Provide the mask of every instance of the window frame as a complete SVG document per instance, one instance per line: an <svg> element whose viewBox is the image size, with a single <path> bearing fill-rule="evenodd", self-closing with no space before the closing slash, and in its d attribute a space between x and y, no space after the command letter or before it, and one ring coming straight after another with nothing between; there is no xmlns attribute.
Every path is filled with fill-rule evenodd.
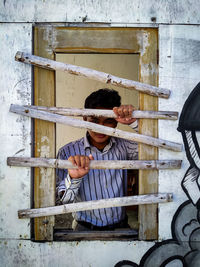
<svg viewBox="0 0 200 267"><path fill-rule="evenodd" d="M137 53L140 55L139 60L139 81L145 83L157 86L158 80L158 64L157 60L158 50L158 28L134 28L112 27L90 27L66 27L57 23L56 25L38 25L34 27L34 54L43 57L55 60L55 54L61 52L66 53ZM43 169L35 168L33 181L34 187L34 208L46 207L55 205L55 171L52 169ZM34 67L34 105L47 106L55 106L55 71L46 70L38 67ZM55 158L55 134L56 124L38 120L34 120L34 157L44 157ZM158 239L158 217L157 212L158 208L157 204L140 205L138 213L139 229L139 240L154 240ZM34 218L34 239L37 241L53 241L54 216ZM139 170L139 194L158 193L158 170ZM158 137L158 121L153 119L139 119L139 133L156 137ZM158 98L147 94L139 93L139 110L158 110ZM142 144L139 144L139 160L150 160L157 159L158 155L158 148ZM89 41L92 33L97 37ZM83 40L86 45L81 45ZM76 37L79 33L79 38ZM113 41L115 46L113 48Z"/></svg>

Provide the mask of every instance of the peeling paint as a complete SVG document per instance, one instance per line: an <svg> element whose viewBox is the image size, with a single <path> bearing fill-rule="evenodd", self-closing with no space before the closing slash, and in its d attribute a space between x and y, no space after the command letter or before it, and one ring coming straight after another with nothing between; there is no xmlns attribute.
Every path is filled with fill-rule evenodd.
<svg viewBox="0 0 200 267"><path fill-rule="evenodd" d="M52 52L52 45L50 45L54 42L49 42L49 40L53 40L54 34L53 36L52 26L48 26L50 27L45 27L45 31L43 33L43 39L47 41L48 43L49 44L47 50L46 48L46 52L50 54L51 56Z"/></svg>
<svg viewBox="0 0 200 267"><path fill-rule="evenodd" d="M157 70L155 64L151 64L151 63L149 64L143 64L142 69L142 77L148 77L150 75L155 75L157 74Z"/></svg>
<svg viewBox="0 0 200 267"><path fill-rule="evenodd" d="M149 34L147 31L145 35L141 35L139 32L137 35L137 42L140 48L141 46L142 48L140 52L142 57L143 56L146 50L149 46L150 45L149 42Z"/></svg>
<svg viewBox="0 0 200 267"><path fill-rule="evenodd" d="M42 136L41 139L41 143L45 142L49 143L49 138L46 136Z"/></svg>
<svg viewBox="0 0 200 267"><path fill-rule="evenodd" d="M30 232L26 222L20 221L17 218L17 210L21 207L28 207L30 204L30 172L25 167L24 169L8 167L6 163L7 157L16 154L23 154L30 155L30 120L24 120L24 119L9 113L10 104L12 103L25 104L30 103L31 93L31 68L24 66L20 66L14 59L16 51L20 49L31 52L31 38L32 26L25 24L4 24L0 23L0 39L4 40L1 44L0 58L1 58L0 70L1 82L1 89L0 106L1 110L0 114L1 118L0 137L2 141L0 160L0 202L5 204L1 206L0 220L1 224L0 238L4 238L8 239L13 238L18 238L20 231L20 233L29 235ZM6 1L6 7L10 4ZM14 223L15 227L11 227Z"/></svg>

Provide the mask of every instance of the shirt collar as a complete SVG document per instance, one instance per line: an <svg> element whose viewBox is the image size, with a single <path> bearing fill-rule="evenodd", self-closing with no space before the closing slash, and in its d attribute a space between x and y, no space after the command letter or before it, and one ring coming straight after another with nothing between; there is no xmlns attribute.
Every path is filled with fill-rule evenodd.
<svg viewBox="0 0 200 267"><path fill-rule="evenodd" d="M84 149L88 148L92 147L91 146L88 139L88 134L89 136L88 132L87 132L84 138Z"/></svg>
<svg viewBox="0 0 200 267"><path fill-rule="evenodd" d="M94 148L92 145L91 146L88 139L89 133L87 132L85 136L83 142L84 140L84 149L90 148ZM116 143L116 138L112 137L111 136L110 141L108 145L107 144L103 151L104 152L108 151L112 146L112 145Z"/></svg>

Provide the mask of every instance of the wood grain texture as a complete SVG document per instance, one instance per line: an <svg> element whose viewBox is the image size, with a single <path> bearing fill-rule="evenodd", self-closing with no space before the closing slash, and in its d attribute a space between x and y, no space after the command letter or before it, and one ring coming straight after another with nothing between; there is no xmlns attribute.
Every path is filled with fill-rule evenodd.
<svg viewBox="0 0 200 267"><path fill-rule="evenodd" d="M181 160L148 160L150 161L140 160L91 160L89 166L90 169L177 169L181 168ZM34 167L54 168L63 169L77 169L78 167L73 165L70 161L66 160L54 159L42 158L20 157L8 157L7 162L8 166Z"/></svg>
<svg viewBox="0 0 200 267"><path fill-rule="evenodd" d="M140 81L151 84L157 85L158 73L157 57L158 51L158 38L156 29L151 29L146 36L146 44L144 40L143 44L145 48L140 58L140 69L141 67ZM139 220L139 240L154 240L158 238L158 225L157 204L152 204L150 205L145 205L139 206L139 212L138 216ZM139 170L139 194L156 193L158 192L158 170ZM158 122L155 120L140 119L139 122L139 133L155 137L158 138ZM140 93L139 98L139 110L158 110L158 100L156 97L150 96ZM158 155L158 148L143 144L139 144L139 160L153 160L157 159Z"/></svg>
<svg viewBox="0 0 200 267"><path fill-rule="evenodd" d="M42 170L36 167L34 175L34 207L37 208L44 207L55 204L55 184L54 169ZM39 120L35 120L34 127L34 145L35 157L55 157L55 125L49 122ZM34 67L34 104L37 105L54 106L54 72L40 68ZM51 27L34 27L34 51L35 55L42 56L46 58L54 59L54 55L51 49L49 42L51 38L52 31ZM53 240L53 235L54 217L48 217L48 219L44 217L45 218L36 218L34 221L34 230L35 240Z"/></svg>
<svg viewBox="0 0 200 267"><path fill-rule="evenodd" d="M95 230L89 231L83 231L63 230L65 231L60 230L56 230L54 234L54 237L56 241L68 241L95 240L104 240L108 241L120 240L130 240L137 239L139 233L135 230L127 228L123 228L125 229L117 229L110 231L111 230L99 231L93 231Z"/></svg>
<svg viewBox="0 0 200 267"><path fill-rule="evenodd" d="M121 197L105 199L89 201L73 203L62 205L50 207L34 209L30 209L20 210L18 212L18 216L20 219L25 218L31 218L49 216L68 213L88 210L104 208L116 207L136 205L141 205L155 203L164 203L173 201L173 195L170 193L164 193L160 194L153 194L133 196L125 197Z"/></svg>
<svg viewBox="0 0 200 267"><path fill-rule="evenodd" d="M124 88L132 90L136 90L143 93L151 95L165 98L169 98L170 94L170 90L163 88L158 88L158 87L143 83L118 77L111 74L95 70L88 68L60 62L55 61L50 59L29 54L24 52L18 51L15 56L15 60L18 61L29 64L46 69L50 70L61 71L74 75L80 76L105 83L106 84L110 84L118 86Z"/></svg>
<svg viewBox="0 0 200 267"><path fill-rule="evenodd" d="M56 107L35 106L31 105L27 105L23 107L25 108L29 108L51 112L58 114L69 116L93 116L98 117L102 116L104 117L115 118L117 117L113 111L111 110L92 109L76 108ZM156 119L177 120L178 116L178 112L172 111L148 111L134 110L132 114L132 118L137 118L135 119L143 118Z"/></svg>
<svg viewBox="0 0 200 267"><path fill-rule="evenodd" d="M104 126L86 121L80 120L49 112L45 111L38 110L30 108L12 104L9 111L19 114L34 118L35 118L52 122L65 124L74 127L79 128L83 128L108 135L117 137L141 143L147 144L151 146L159 147L175 151L182 151L182 144L177 143L166 140L156 138L146 135L139 134L135 133L132 133L114 128Z"/></svg>

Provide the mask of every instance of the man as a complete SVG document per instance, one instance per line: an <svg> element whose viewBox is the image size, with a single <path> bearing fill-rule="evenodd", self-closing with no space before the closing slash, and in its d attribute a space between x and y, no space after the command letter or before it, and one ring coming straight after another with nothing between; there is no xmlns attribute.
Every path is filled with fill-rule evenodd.
<svg viewBox="0 0 200 267"><path fill-rule="evenodd" d="M57 169L57 191L63 204L74 202L86 201L104 199L118 197L122 197L126 195L127 187L127 170L118 169L94 170L89 170L89 164L91 160L129 160L137 159L137 144L134 142L102 134L88 130L85 137L65 145L59 151L58 158L63 159L67 159L79 168L77 169ZM137 128L137 120L131 117L134 107L131 105L121 105L121 99L117 91L104 88L92 93L85 99L85 108L98 109L112 109L117 116L117 119L102 117L84 117L84 120L109 127L116 128L118 122L124 124L129 125L133 128ZM112 208L106 208L87 211L76 212L73 216L75 220L74 229L79 230L108 230L118 228L127 227L128 225L124 207L114 207Z"/></svg>

